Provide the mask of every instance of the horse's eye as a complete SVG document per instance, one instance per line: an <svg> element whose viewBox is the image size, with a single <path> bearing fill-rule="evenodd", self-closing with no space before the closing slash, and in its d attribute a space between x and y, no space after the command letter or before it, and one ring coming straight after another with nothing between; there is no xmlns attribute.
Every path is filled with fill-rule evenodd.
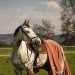
<svg viewBox="0 0 75 75"><path fill-rule="evenodd" d="M29 33L29 31L26 31L26 33Z"/></svg>

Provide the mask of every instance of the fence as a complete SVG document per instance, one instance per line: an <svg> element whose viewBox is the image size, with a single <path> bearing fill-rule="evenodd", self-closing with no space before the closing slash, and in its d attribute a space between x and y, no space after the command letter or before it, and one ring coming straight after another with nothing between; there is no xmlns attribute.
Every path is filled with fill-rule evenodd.
<svg viewBox="0 0 75 75"><path fill-rule="evenodd" d="M75 50L75 46L62 46L64 50Z"/></svg>

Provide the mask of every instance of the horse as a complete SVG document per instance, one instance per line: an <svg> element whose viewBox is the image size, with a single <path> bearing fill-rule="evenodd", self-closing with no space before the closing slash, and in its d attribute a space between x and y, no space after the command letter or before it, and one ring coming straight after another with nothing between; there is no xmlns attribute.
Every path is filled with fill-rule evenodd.
<svg viewBox="0 0 75 75"><path fill-rule="evenodd" d="M38 72L40 68L41 68L45 69L48 73L50 75L50 68L49 64L50 66L47 54L47 52L43 51L45 53L40 52L37 58L35 58L36 54L36 51L33 49L35 49L32 43L34 43L34 46L36 41L38 44L37 46L41 44L41 40L40 39L33 31L30 27L29 22L30 21L25 20L25 22L16 29L14 33L13 42L13 48L11 56L11 61L14 67L15 74L18 75L22 75L22 71L25 70L27 71L27 75L32 75ZM34 66L35 59L38 59L35 61L37 61L36 65L38 66Z"/></svg>

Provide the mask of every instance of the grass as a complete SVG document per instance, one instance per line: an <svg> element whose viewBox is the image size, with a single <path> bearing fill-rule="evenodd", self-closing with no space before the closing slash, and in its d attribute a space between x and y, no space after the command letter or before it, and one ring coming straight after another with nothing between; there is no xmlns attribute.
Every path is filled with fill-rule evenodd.
<svg viewBox="0 0 75 75"><path fill-rule="evenodd" d="M10 48L0 48L0 55L10 55L12 49Z"/></svg>
<svg viewBox="0 0 75 75"><path fill-rule="evenodd" d="M0 75L15 75L13 68L14 68L11 63L9 57L0 57ZM42 75L40 74L47 75L47 72L41 69L39 73L36 75ZM23 75L26 75L26 71L23 71Z"/></svg>
<svg viewBox="0 0 75 75"><path fill-rule="evenodd" d="M67 52L66 56L68 63L69 64L72 75L75 75L75 53L71 54L70 53L68 54Z"/></svg>
<svg viewBox="0 0 75 75"><path fill-rule="evenodd" d="M10 61L8 57L0 57L0 75L16 75L14 73L12 63L11 65Z"/></svg>
<svg viewBox="0 0 75 75"><path fill-rule="evenodd" d="M11 58L7 57L0 56L0 75L15 75L12 64L11 65L10 59ZM69 64L72 74L73 75L75 75L75 53L67 53L65 54ZM9 49L2 49L4 50L0 49L0 55L5 55L10 54L11 50ZM39 73L36 75L48 75L46 71L41 69ZM23 75L26 75L26 71L23 71Z"/></svg>

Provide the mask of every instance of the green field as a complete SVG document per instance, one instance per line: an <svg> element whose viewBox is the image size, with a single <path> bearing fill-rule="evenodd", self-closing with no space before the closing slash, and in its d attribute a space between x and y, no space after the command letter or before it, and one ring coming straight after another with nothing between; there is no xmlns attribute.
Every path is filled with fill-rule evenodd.
<svg viewBox="0 0 75 75"><path fill-rule="evenodd" d="M7 56L0 56L0 75L15 75L12 64L11 65L10 58ZM67 51L68 52L64 54L66 55L71 71L72 73L72 75L75 75L75 53L73 53L75 52L71 53ZM11 49L7 49L9 48L5 49L0 49L0 55L9 55L11 53ZM47 72L41 69L39 73L36 75L48 75ZM27 72L23 71L23 75L26 75L26 73ZM72 51L71 50L71 52L72 52Z"/></svg>

